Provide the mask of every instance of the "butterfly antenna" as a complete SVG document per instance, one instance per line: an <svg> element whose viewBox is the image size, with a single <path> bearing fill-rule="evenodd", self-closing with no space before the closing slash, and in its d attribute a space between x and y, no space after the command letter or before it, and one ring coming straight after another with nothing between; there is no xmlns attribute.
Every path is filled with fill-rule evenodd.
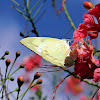
<svg viewBox="0 0 100 100"><path fill-rule="evenodd" d="M36 60L33 61L39 65L39 66L43 66L52 67L56 67L56 68L60 66L52 65L46 65L41 63Z"/></svg>
<svg viewBox="0 0 100 100"><path fill-rule="evenodd" d="M62 71L64 69L53 70L54 71L48 70L40 69L45 72L39 72L42 73L53 72Z"/></svg>

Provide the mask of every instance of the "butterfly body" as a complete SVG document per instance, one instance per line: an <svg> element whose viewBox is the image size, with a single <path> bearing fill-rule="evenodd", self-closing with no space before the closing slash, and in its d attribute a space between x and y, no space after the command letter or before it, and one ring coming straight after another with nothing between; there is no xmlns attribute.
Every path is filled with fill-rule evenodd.
<svg viewBox="0 0 100 100"><path fill-rule="evenodd" d="M65 58L68 56L69 56L70 50L69 42L68 44L65 40L61 39L54 38L44 37L27 37L29 38L22 39L20 42L25 46L30 49L34 52L38 54L44 58L46 60L50 62L55 65L62 67L64 67Z"/></svg>

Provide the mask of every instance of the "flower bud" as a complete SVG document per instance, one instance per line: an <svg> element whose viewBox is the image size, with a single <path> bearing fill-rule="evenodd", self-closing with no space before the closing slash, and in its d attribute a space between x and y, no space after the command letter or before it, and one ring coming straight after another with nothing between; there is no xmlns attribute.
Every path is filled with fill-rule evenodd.
<svg viewBox="0 0 100 100"><path fill-rule="evenodd" d="M42 79L38 79L36 83L37 84L41 84L42 83Z"/></svg>
<svg viewBox="0 0 100 100"><path fill-rule="evenodd" d="M25 64L21 64L20 67L20 68L24 68L25 66Z"/></svg>
<svg viewBox="0 0 100 100"><path fill-rule="evenodd" d="M41 75L41 73L40 72L36 72L34 76L34 80L39 78Z"/></svg>
<svg viewBox="0 0 100 100"><path fill-rule="evenodd" d="M20 56L20 52L18 50L16 53L16 58Z"/></svg>
<svg viewBox="0 0 100 100"><path fill-rule="evenodd" d="M19 76L17 80L18 86L21 87L23 85L24 81L24 77L23 76Z"/></svg>
<svg viewBox="0 0 100 100"><path fill-rule="evenodd" d="M14 77L11 77L10 80L13 81L14 81Z"/></svg>
<svg viewBox="0 0 100 100"><path fill-rule="evenodd" d="M88 1L85 1L83 4L84 8L86 9L90 9L94 7L92 3Z"/></svg>
<svg viewBox="0 0 100 100"><path fill-rule="evenodd" d="M7 59L6 62L5 61L7 68L9 66L11 62L10 59Z"/></svg>
<svg viewBox="0 0 100 100"><path fill-rule="evenodd" d="M9 51L5 51L5 55L8 55L9 53Z"/></svg>

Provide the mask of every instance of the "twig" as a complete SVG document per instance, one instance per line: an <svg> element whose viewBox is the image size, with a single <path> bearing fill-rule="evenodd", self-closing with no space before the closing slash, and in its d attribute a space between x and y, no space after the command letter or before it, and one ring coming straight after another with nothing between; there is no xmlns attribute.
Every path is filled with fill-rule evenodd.
<svg viewBox="0 0 100 100"><path fill-rule="evenodd" d="M45 9L43 12L35 22L34 24L36 24L44 14L46 11Z"/></svg>
<svg viewBox="0 0 100 100"><path fill-rule="evenodd" d="M6 85L4 85L5 91L6 96L7 100L9 100L9 98L7 94L8 94L6 89ZM1 81L3 81L3 76L1 72L1 67L0 70Z"/></svg>
<svg viewBox="0 0 100 100"><path fill-rule="evenodd" d="M94 96L96 95L100 88L97 88L97 89L91 99L92 100L93 100Z"/></svg>
<svg viewBox="0 0 100 100"><path fill-rule="evenodd" d="M76 28L68 12L66 7L65 2L66 1L62 0L64 7L64 9L66 16L68 19L73 29L76 30Z"/></svg>
<svg viewBox="0 0 100 100"><path fill-rule="evenodd" d="M53 93L53 97L52 100L54 100L56 92L61 83L70 75L68 75L64 78L63 78L55 88Z"/></svg>
<svg viewBox="0 0 100 100"><path fill-rule="evenodd" d="M90 85L95 86L100 88L100 85L93 83L84 79L82 81ZM80 80L82 79L78 76L77 76L71 72L67 69L63 68L64 71L68 72L68 73L76 78L80 79Z"/></svg>

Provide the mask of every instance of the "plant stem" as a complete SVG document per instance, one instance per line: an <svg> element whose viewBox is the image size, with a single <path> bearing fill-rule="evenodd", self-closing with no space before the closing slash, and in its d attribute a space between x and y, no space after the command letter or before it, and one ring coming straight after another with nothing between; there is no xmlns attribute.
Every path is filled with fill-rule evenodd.
<svg viewBox="0 0 100 100"><path fill-rule="evenodd" d="M30 87L27 91L34 87L34 86L38 84L34 84L34 85ZM18 97L19 99L22 95L26 94L26 91Z"/></svg>
<svg viewBox="0 0 100 100"><path fill-rule="evenodd" d="M90 85L95 86L100 88L100 85L90 82L84 79L82 81ZM68 73L76 78L80 79L80 80L82 79L71 72L67 69L63 68L64 71L68 72Z"/></svg>
<svg viewBox="0 0 100 100"><path fill-rule="evenodd" d="M33 82L34 82L34 77L33 79L26 91L24 93L21 99L22 100L27 92L30 88Z"/></svg>
<svg viewBox="0 0 100 100"><path fill-rule="evenodd" d="M3 96L4 97L18 90L16 90L15 88L15 90L10 92ZM0 98L1 100L1 96Z"/></svg>
<svg viewBox="0 0 100 100"><path fill-rule="evenodd" d="M15 63L17 59L16 57L11 67L9 72L8 73L7 77L8 77Z"/></svg>
<svg viewBox="0 0 100 100"><path fill-rule="evenodd" d="M62 0L64 7L64 9L66 16L68 19L73 29L76 30L76 28L68 12L66 7L65 2L66 1Z"/></svg>
<svg viewBox="0 0 100 100"><path fill-rule="evenodd" d="M20 86L17 94L17 99L15 100L18 100L19 93L20 91Z"/></svg>
<svg viewBox="0 0 100 100"><path fill-rule="evenodd" d="M7 80L8 79L16 72L20 69L20 67L18 68L13 72L12 71L11 75L7 76L6 79ZM2 85L4 83L2 82L0 85ZM1 80L0 79L0 81L1 81Z"/></svg>
<svg viewBox="0 0 100 100"><path fill-rule="evenodd" d="M3 95L5 87L6 78L8 67L7 65L6 67L5 78L3 83L0 93L2 90L2 97L1 97L3 100Z"/></svg>

